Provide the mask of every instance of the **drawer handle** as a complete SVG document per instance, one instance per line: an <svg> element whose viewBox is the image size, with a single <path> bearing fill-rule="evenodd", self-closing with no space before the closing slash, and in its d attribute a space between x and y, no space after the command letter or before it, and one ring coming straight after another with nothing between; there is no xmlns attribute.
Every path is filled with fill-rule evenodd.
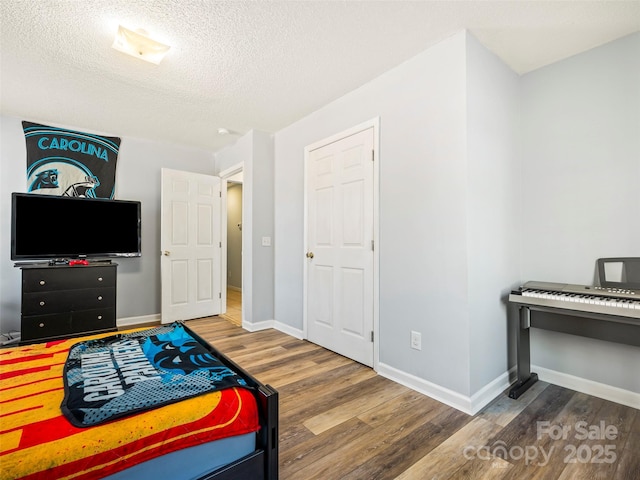
<svg viewBox="0 0 640 480"><path fill-rule="evenodd" d="M99 277L96 279L100 282L102 282L103 281L103 277Z"/></svg>
<svg viewBox="0 0 640 480"><path fill-rule="evenodd" d="M40 301L39 304L40 306L44 306L45 304L45 302L44 301Z"/></svg>
<svg viewBox="0 0 640 480"><path fill-rule="evenodd" d="M41 328L42 328L46 325L44 323L40 323L39 326Z"/></svg>
<svg viewBox="0 0 640 480"><path fill-rule="evenodd" d="M42 286L46 284L46 282L44 280L40 280L39 284Z"/></svg>
<svg viewBox="0 0 640 480"><path fill-rule="evenodd" d="M98 296L97 298L100 302L103 298L102 296Z"/></svg>

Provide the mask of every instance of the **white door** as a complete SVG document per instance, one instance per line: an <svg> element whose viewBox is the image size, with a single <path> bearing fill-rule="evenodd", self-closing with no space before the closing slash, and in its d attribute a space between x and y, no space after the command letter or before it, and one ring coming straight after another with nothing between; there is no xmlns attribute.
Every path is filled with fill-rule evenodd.
<svg viewBox="0 0 640 480"><path fill-rule="evenodd" d="M307 152L307 259L306 323L308 340L369 366L373 366L374 294L374 187L374 129L372 127L311 150Z"/></svg>
<svg viewBox="0 0 640 480"><path fill-rule="evenodd" d="M161 319L162 323L221 314L222 299L221 288L221 214L220 181L218 177L167 169L162 169L161 216L161 304L162 308Z"/></svg>

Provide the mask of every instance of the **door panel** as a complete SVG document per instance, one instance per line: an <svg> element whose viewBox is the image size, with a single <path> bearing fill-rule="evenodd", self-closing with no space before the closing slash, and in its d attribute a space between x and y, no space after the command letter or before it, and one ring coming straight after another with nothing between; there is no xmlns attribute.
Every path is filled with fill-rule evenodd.
<svg viewBox="0 0 640 480"><path fill-rule="evenodd" d="M220 314L222 309L221 288L222 279L221 262L220 220L221 221L220 181L218 177L166 169L162 169L161 230L162 323Z"/></svg>
<svg viewBox="0 0 640 480"><path fill-rule="evenodd" d="M369 366L373 366L373 344L371 338L373 330L373 254L372 245L374 228L373 221L374 196L373 189L373 127L310 151L307 160L307 241L308 245L307 268L307 313L306 317L307 333L309 340Z"/></svg>

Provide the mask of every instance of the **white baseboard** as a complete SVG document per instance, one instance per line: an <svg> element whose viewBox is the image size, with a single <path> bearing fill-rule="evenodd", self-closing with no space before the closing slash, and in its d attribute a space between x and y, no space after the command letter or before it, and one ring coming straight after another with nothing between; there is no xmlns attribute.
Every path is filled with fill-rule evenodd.
<svg viewBox="0 0 640 480"><path fill-rule="evenodd" d="M160 314L154 314L148 315L135 317L131 317L121 318L117 319L116 324L117 328L124 327L133 327L144 324L155 323L160 323L161 319Z"/></svg>
<svg viewBox="0 0 640 480"><path fill-rule="evenodd" d="M292 327L286 324L276 321L274 321L273 329L274 328L284 333L294 337L299 340L304 339L303 331Z"/></svg>
<svg viewBox="0 0 640 480"><path fill-rule="evenodd" d="M516 372L516 366L505 372L479 390L479 391L472 395L470 399L472 416L476 414L500 395L509 387L511 383L510 379L515 378Z"/></svg>
<svg viewBox="0 0 640 480"><path fill-rule="evenodd" d="M607 400L634 408L640 409L640 393L638 393L601 383L534 365L531 365L531 370L538 374L540 380Z"/></svg>
<svg viewBox="0 0 640 480"><path fill-rule="evenodd" d="M470 397L464 395L407 373L385 364L379 362L377 373L391 380L401 384L470 415L474 415L488 404L505 390L509 385L509 372L504 373L488 384L476 393Z"/></svg>
<svg viewBox="0 0 640 480"><path fill-rule="evenodd" d="M274 320L268 320L254 323L243 322L242 328L251 332L273 328L300 340L304 338L301 330L299 330L290 326Z"/></svg>
<svg viewBox="0 0 640 480"><path fill-rule="evenodd" d="M273 328L274 320L266 320L263 321L252 323L245 321L242 322L242 328L250 332L254 332L268 329Z"/></svg>

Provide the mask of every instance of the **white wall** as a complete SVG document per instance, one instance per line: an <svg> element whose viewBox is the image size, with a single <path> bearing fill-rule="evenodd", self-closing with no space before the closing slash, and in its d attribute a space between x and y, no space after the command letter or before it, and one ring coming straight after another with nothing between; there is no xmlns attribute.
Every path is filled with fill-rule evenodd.
<svg viewBox="0 0 640 480"><path fill-rule="evenodd" d="M242 214L243 220L242 250L243 254L242 261L242 290L243 294L242 309L243 322L253 323L253 288L252 284L253 272L253 251L252 247L253 229L253 179L252 175L253 153L253 131L239 138L235 143L224 148L214 154L215 174L217 175L228 169L242 165L243 171L243 210Z"/></svg>
<svg viewBox="0 0 640 480"><path fill-rule="evenodd" d="M243 326L250 328L259 328L260 323L274 321L274 259L273 246L267 247L262 246L262 237L271 237L272 246L275 241L273 228L274 192L274 149L272 136L267 133L253 130L240 138L236 143L215 153L216 174L239 164L243 164L243 256L242 260L243 296Z"/></svg>
<svg viewBox="0 0 640 480"><path fill-rule="evenodd" d="M640 256L640 34L635 34L522 76L522 279L581 284L594 284L596 259L601 257ZM538 366L640 393L640 348L533 329L532 334L532 362Z"/></svg>
<svg viewBox="0 0 640 480"><path fill-rule="evenodd" d="M134 259L118 259L117 319L158 315L160 310L160 171L162 167L208 174L213 173L213 155L209 152L193 148L126 137L118 132L90 132L122 137L116 172L116 198L142 201L142 257ZM26 147L20 118L0 116L0 253L0 332L20 328L20 291L21 278L19 269L13 267L13 263L10 259L10 193L14 191L26 192ZM82 126L53 125L83 131ZM86 234L91 234L91 224L86 224ZM62 226L51 223L53 231Z"/></svg>
<svg viewBox="0 0 640 480"><path fill-rule="evenodd" d="M466 183L469 278L470 392L476 392L508 369L510 353L507 323L507 301L510 290L518 285L520 274L520 191L518 179L521 173L518 144L519 110L519 76L468 34L467 39L467 153L468 169Z"/></svg>
<svg viewBox="0 0 640 480"><path fill-rule="evenodd" d="M4 333L10 330L20 331L21 289L21 274L19 269L13 267L13 263L10 259L11 222L11 192L23 192L27 190L26 167L26 148L22 126L19 120L10 117L0 116L0 331Z"/></svg>
<svg viewBox="0 0 640 480"><path fill-rule="evenodd" d="M404 377L470 398L496 379L506 379L506 372L514 363L513 326L508 324L506 299L510 290L529 279L593 284L595 259L602 256L640 256L639 121L638 34L519 78L468 34L459 33L275 134L275 231L278 239L275 262L275 313L277 321L302 331L303 307L303 147L374 117L380 117L380 363ZM627 365L639 365L639 349L533 329L533 362L542 366L636 392L640 378ZM423 349L419 352L409 349L409 331L423 332Z"/></svg>
<svg viewBox="0 0 640 480"><path fill-rule="evenodd" d="M501 136L512 132L509 122L514 115L515 76L494 58L484 70L479 67L489 53L477 53L484 48L472 40L473 74L467 88L467 34L462 32L430 48L421 54L276 134L275 139L276 158L275 229L279 241L276 247L275 308L277 321L302 330L303 240L303 151L305 146L375 117L380 116L380 326L380 363L401 373L466 396L507 370L506 321L500 298L504 289L517 280L516 269L509 263L517 257L517 241L503 253L498 246L517 239L516 228L506 220L512 212L509 206L493 213L483 213L471 197L497 185L505 192L496 191L487 201L514 200L515 169L511 167L501 171L496 179L486 175L486 168L515 161L514 142ZM469 238L479 239L479 245L497 243L490 251L508 258L496 260L507 266L494 273L486 289L480 286L484 280L475 271L485 265L485 255L473 263L469 263ZM491 326L477 351L470 351L473 318L470 299L477 305L479 292L490 296L482 324ZM490 115L480 115L481 103L467 103L467 96L484 95L484 77L501 80L498 84L489 86L503 108ZM468 155L467 128L482 128L486 121L493 130L489 140L476 136L472 138L474 147L489 144L486 154ZM469 212L482 214L482 219L497 219L498 232L484 228L474 219L469 219ZM475 368L480 377L471 386L471 353L482 357L485 367ZM409 341L411 329L422 333L422 351L411 350ZM469 185L478 172L488 181L469 191ZM506 97L498 90L507 86Z"/></svg>
<svg viewBox="0 0 640 480"><path fill-rule="evenodd" d="M264 132L254 131L253 150L253 160L250 170L245 170L245 174L252 176L253 228L253 234L251 238L253 263L252 285L253 289L253 319L254 323L274 320L274 245L277 240L274 231L274 155L273 135ZM262 246L262 237L270 237L272 246Z"/></svg>

